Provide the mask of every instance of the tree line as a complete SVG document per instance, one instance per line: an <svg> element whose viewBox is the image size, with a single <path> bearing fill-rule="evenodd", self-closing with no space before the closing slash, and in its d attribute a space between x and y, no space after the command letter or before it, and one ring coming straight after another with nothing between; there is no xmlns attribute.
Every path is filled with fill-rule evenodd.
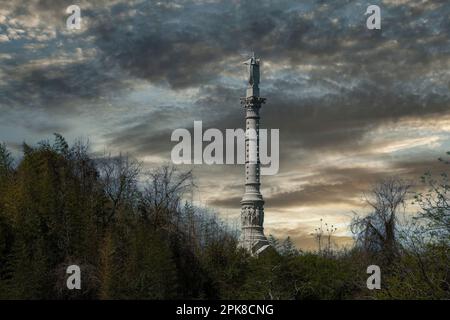
<svg viewBox="0 0 450 320"><path fill-rule="evenodd" d="M23 145L23 157L15 162L5 145L0 145L0 299L385 299L436 299L449 298L450 230L449 184L446 172L437 178L425 173L421 183L428 187L421 193L411 194L411 183L400 179L392 179L379 183L366 195L371 211L368 215L356 215L351 224L356 243L352 248L337 250L331 246L333 230L331 225L324 236L317 237L321 250L314 252L304 252L296 248L290 239L280 240L269 236L273 249L256 258L238 247L239 232L235 226L221 220L213 210L196 206L186 200L195 187L192 173L166 164L145 173L137 161L125 155L91 156L87 142L79 141L70 146L61 135L55 134L54 142L44 141L35 146ZM382 271L382 290L368 290L366 286L366 267L372 264L378 264ZM73 264L80 266L82 277L81 290L68 290L66 286L66 268ZM417 214L401 219L401 213L411 199L419 209Z"/></svg>

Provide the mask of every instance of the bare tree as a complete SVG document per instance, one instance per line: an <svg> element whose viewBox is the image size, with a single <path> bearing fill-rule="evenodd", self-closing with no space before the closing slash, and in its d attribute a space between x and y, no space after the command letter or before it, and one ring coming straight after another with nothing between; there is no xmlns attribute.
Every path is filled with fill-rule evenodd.
<svg viewBox="0 0 450 320"><path fill-rule="evenodd" d="M405 201L411 184L403 180L396 178L390 178L375 185L370 194L366 199L366 203L370 206L371 211L368 215L363 217L355 215L351 224L351 229L356 238L357 245L360 245L367 252L376 253L381 253L390 260L398 253L399 246L396 235L397 231L398 214L401 209L405 210Z"/></svg>
<svg viewBox="0 0 450 320"><path fill-rule="evenodd" d="M415 195L415 202L420 206L421 210L417 218L426 222L427 227L427 231L433 240L444 241L442 242L450 243L450 181L448 172L442 172L438 178L433 177L431 173L427 172L420 178L426 187L425 191ZM450 164L449 160L438 159L445 164Z"/></svg>
<svg viewBox="0 0 450 320"><path fill-rule="evenodd" d="M96 159L96 166L100 176L106 194L111 203L111 209L109 214L107 217L107 222L115 218L118 208L123 205L133 203L133 198L137 196L138 191L137 187L137 183L140 172L140 164L135 160L121 154L112 157L110 153L100 158Z"/></svg>
<svg viewBox="0 0 450 320"><path fill-rule="evenodd" d="M172 166L165 165L152 171L147 174L148 177L145 182L142 196L141 207L143 214L152 221L153 224L158 227L168 227L173 224L176 225L179 223L181 208L182 198L195 187L193 180L192 171L183 172Z"/></svg>

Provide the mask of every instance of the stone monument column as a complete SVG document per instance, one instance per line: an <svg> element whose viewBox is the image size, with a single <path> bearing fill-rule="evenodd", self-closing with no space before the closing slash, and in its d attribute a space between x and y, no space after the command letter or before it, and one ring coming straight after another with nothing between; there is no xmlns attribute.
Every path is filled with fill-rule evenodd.
<svg viewBox="0 0 450 320"><path fill-rule="evenodd" d="M241 98L241 103L244 107L246 112L246 129L245 150L246 154L245 161L245 192L241 201L241 223L242 227L240 241L240 246L257 255L269 247L269 244L263 232L264 212L264 201L260 191L260 169L259 146L259 121L260 117L259 112L262 104L264 104L266 99L259 96L260 64L260 59L256 59L254 55L244 63L248 65L249 79L245 98Z"/></svg>

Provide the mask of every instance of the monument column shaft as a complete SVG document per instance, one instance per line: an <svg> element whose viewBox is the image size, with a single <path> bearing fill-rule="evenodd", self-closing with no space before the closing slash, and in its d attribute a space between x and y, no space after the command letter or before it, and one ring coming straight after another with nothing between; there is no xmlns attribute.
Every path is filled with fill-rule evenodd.
<svg viewBox="0 0 450 320"><path fill-rule="evenodd" d="M260 170L259 147L259 112L258 108L247 108L246 113L246 178L245 183L246 187L245 192L248 193L260 193Z"/></svg>

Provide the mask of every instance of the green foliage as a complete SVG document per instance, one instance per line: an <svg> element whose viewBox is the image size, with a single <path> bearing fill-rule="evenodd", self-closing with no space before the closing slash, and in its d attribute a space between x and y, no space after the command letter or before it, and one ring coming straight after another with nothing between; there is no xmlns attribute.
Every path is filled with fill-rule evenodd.
<svg viewBox="0 0 450 320"><path fill-rule="evenodd" d="M450 275L449 271L450 253L448 246L431 244L427 246L426 250L420 253L410 252L405 252L383 277L383 289L373 293L374 297L378 299L450 299L449 291Z"/></svg>
<svg viewBox="0 0 450 320"><path fill-rule="evenodd" d="M332 258L310 253L298 255L280 255L274 251L272 251L262 256L250 259L248 276L241 292L240 298L249 299L341 299L351 298L355 293L357 287L353 284L355 280L355 274L353 269L346 259L342 258Z"/></svg>
<svg viewBox="0 0 450 320"><path fill-rule="evenodd" d="M12 298L49 298L57 295L57 287L63 285L58 283L56 270L58 265L68 257L75 257L79 260L94 264L96 259L97 243L98 238L95 225L95 207L101 195L81 185L79 179L73 174L74 170L73 164L68 158L49 147L45 144L41 144L38 148L34 149L27 147L26 152L14 175L2 196L2 201L4 209L0 220L9 221L5 228L11 230L14 236L14 241L6 255L8 259L3 276L4 282L13 288L10 292Z"/></svg>
<svg viewBox="0 0 450 320"><path fill-rule="evenodd" d="M10 153L7 149L5 145L6 144L0 144L0 182L4 179L9 175L11 174L13 161L12 157Z"/></svg>
<svg viewBox="0 0 450 320"><path fill-rule="evenodd" d="M204 271L209 275L210 282L209 286L210 298L221 299L236 299L241 293L242 280L249 274L249 265L250 255L244 250L236 248L236 240L232 238L228 238L221 241L216 241L208 245L202 253L201 257L202 261L201 262L204 267Z"/></svg>
<svg viewBox="0 0 450 320"><path fill-rule="evenodd" d="M131 232L127 237L123 232L126 230L117 230L113 238L115 250L111 257L110 268L108 277L110 282L107 294L104 294L103 298L126 299L167 299L176 298L177 291L177 286L176 269L172 258L172 254L168 245L159 234L148 233L148 229L134 223L128 226L127 232Z"/></svg>
<svg viewBox="0 0 450 320"><path fill-rule="evenodd" d="M415 202L420 206L421 210L417 218L418 219L426 223L426 230L431 238L435 241L440 242L444 242L448 245L450 245L450 189L449 172L442 172L438 177L434 177L431 172L427 172L421 177L421 181L426 187L425 192L417 193L415 196ZM439 160L447 165L449 164L449 160L439 159Z"/></svg>
<svg viewBox="0 0 450 320"><path fill-rule="evenodd" d="M153 170L144 182L145 188L138 188L139 165L133 160L123 156L92 159L88 154L88 146L80 142L70 147L61 135L55 134L55 143L43 142L34 147L23 144L24 156L15 168L10 154L4 145L0 145L0 299L351 299L449 299L450 257L448 242L444 241L447 211L440 211L437 206L447 202L447 184L439 184L439 188L417 197L421 202L423 210L418 219L426 219L419 232L414 232L403 239L402 250L390 264L360 247L347 252L333 252L330 245L321 253L305 253L297 250L289 237L281 241L269 235L271 247L256 258L237 246L237 233L222 222L210 210L180 201L193 185L191 172L179 172L167 166ZM371 291L366 288L366 267L371 264L379 264L382 270L382 289ZM82 290L68 290L66 286L66 267L72 264L79 265L82 271ZM437 236L428 231L440 227Z"/></svg>

